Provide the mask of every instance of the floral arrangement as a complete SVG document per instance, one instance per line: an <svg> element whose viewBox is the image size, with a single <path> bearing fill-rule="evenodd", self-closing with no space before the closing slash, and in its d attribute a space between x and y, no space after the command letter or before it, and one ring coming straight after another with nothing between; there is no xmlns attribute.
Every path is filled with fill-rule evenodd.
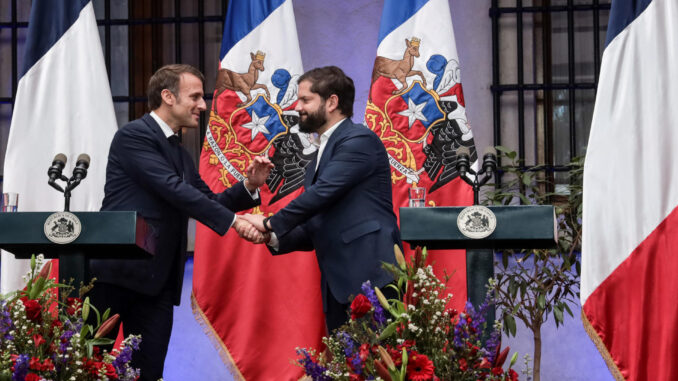
<svg viewBox="0 0 678 381"><path fill-rule="evenodd" d="M119 315L109 316L109 309L101 315L97 309L89 303L89 298L75 297L67 297L74 288L69 285L58 284L49 277L51 262L45 265L42 256L31 258L31 269L27 276L27 286L23 289L0 299L0 381L10 380L15 381L69 380L73 381L88 380L135 380L139 375L138 371L130 367L132 351L137 349L141 339L137 336L130 336L123 341L120 349L109 352L100 350L99 346L112 344L113 340L104 337L107 333L118 327ZM92 322L96 319L96 325L88 324L88 316ZM82 289L84 293L91 288L91 284ZM63 295L59 301L57 289Z"/></svg>
<svg viewBox="0 0 678 381"><path fill-rule="evenodd" d="M463 312L447 307L452 296L445 292L445 284L434 275L431 265L425 266L427 251L417 247L411 265L406 262L398 246L394 250L398 265L384 264L385 268L394 274L396 282L386 287L396 287L400 299L387 300L379 288L373 288L368 281L362 285L362 293L353 298L350 309L351 317L348 323L334 331L331 336L323 338L326 349L322 352L306 349L297 349L299 356L297 362L305 371L305 378L316 381L335 380L381 380L390 381L459 380L463 381L492 380L518 380L518 375L511 367L515 364L517 353L512 356L507 370L502 369L510 348L500 349L500 326L494 325L492 334L483 343L482 336L485 325L484 316L488 303L483 304L476 309L468 302Z"/></svg>

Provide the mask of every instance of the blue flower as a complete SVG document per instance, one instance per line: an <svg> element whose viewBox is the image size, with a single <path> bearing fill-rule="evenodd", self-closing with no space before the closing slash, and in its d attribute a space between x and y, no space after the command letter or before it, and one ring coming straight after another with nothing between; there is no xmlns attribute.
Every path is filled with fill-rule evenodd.
<svg viewBox="0 0 678 381"><path fill-rule="evenodd" d="M30 356L26 354L22 354L17 357L14 367L14 372L12 375L12 381L23 381L28 373L30 364L29 365L30 360Z"/></svg>
<svg viewBox="0 0 678 381"><path fill-rule="evenodd" d="M304 368L306 374L310 376L314 381L331 381L332 379L324 373L328 370L319 364L315 362L311 358L310 354L304 349L298 349L296 352L304 357L301 359L297 360Z"/></svg>
<svg viewBox="0 0 678 381"><path fill-rule="evenodd" d="M361 288L363 292L367 297L372 305L374 309L373 315L374 319L379 325L379 326L383 326L386 322L386 318L384 315L383 309L369 280L362 284Z"/></svg>

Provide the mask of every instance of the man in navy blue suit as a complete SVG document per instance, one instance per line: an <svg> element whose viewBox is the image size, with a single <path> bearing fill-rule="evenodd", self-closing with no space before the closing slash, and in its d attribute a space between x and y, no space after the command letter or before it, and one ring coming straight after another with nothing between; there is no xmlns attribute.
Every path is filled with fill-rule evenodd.
<svg viewBox="0 0 678 381"><path fill-rule="evenodd" d="M393 280L392 276L381 268L382 262L394 263L394 244L401 245L400 235L393 209L390 165L384 145L373 132L364 126L351 121L355 90L353 82L339 67L330 66L311 70L299 78L297 111L300 116L299 131L319 134L320 144L316 159L307 166L303 193L273 216L249 215L244 216L263 232L273 233L268 244L273 254L315 250L321 272L321 284L326 322L329 332L346 322L349 296L360 293L362 283L370 279L372 285L382 287Z"/></svg>
<svg viewBox="0 0 678 381"><path fill-rule="evenodd" d="M97 280L90 296L94 305L103 308L110 307L113 312L121 315L125 335L142 335L141 349L133 354L132 365L141 369L141 380L155 380L161 378L172 326L173 306L180 302L186 252L188 218L193 217L222 236L232 227L242 236L254 241L262 240L262 235L247 222L233 213L261 204L257 190L264 182L272 166L267 158L257 156L247 170L247 179L219 194L214 194L202 180L188 152L179 145L177 133L183 128L198 128L200 113L206 110L203 91L204 76L191 65L169 65L161 68L151 77L147 90L150 113L127 124L116 133L110 147L106 175L105 194L101 211L132 210L143 216L150 228L155 254L151 260L90 260L90 271Z"/></svg>

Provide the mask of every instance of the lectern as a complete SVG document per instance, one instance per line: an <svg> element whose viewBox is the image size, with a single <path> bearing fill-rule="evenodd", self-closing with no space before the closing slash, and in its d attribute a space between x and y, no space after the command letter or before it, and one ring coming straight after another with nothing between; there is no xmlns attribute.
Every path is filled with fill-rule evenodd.
<svg viewBox="0 0 678 381"><path fill-rule="evenodd" d="M32 254L42 254L47 258L56 258L60 260L59 271L61 284L73 278L73 285L77 288L81 282L89 282L87 258L114 258L137 259L151 258L155 250L149 227L144 220L133 211L108 211L106 212L73 212L81 222L81 234L73 241L66 244L53 243L45 236L44 225L51 212L30 212L0 213L0 248L14 254L16 258L23 259L30 258Z"/></svg>
<svg viewBox="0 0 678 381"><path fill-rule="evenodd" d="M400 208L401 238L413 247L420 246L430 249L466 249L467 296L470 302L475 306L479 306L485 299L487 281L494 276L494 250L509 249L548 249L557 247L557 226L554 206L488 206L496 217L496 229L486 237L477 239L467 237L458 229L457 220L464 207L452 207ZM492 309L486 317L488 322L494 320L494 312Z"/></svg>

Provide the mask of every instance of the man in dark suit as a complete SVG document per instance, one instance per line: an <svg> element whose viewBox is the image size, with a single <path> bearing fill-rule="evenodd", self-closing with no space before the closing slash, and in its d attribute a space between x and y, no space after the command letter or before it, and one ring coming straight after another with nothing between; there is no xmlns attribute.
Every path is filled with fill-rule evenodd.
<svg viewBox="0 0 678 381"><path fill-rule="evenodd" d="M110 307L113 312L121 315L125 335L142 335L141 349L133 354L132 365L141 369L141 380L155 380L161 378L172 326L173 306L180 302L186 252L188 218L193 217L222 236L231 226L242 236L255 240L262 237L259 232L233 212L250 208L260 204L257 188L264 183L272 165L267 158L257 156L247 170L247 179L220 194L214 194L202 180L187 151L179 145L177 133L184 127L198 128L200 113L206 109L203 93L204 76L190 65L169 65L159 69L150 79L147 91L151 113L129 123L116 132L110 147L106 175L105 194L101 210L135 210L146 220L150 227L155 254L151 260L90 260L91 273L97 280L90 296L94 305L103 308Z"/></svg>
<svg viewBox="0 0 678 381"><path fill-rule="evenodd" d="M306 167L305 192L274 215L266 218L260 215L245 215L261 231L272 232L269 244L272 254L282 254L298 250L307 251L315 249L322 277L321 284L327 328L331 331L346 322L349 296L359 294L363 282L370 280L372 285L382 287L394 279L380 267L382 262L394 263L394 244L401 244L396 217L393 211L390 165L385 148L379 138L365 126L351 122L355 91L353 81L338 68L331 66L311 70L299 78L297 111L300 116L299 131L319 134L320 143L317 158Z"/></svg>

